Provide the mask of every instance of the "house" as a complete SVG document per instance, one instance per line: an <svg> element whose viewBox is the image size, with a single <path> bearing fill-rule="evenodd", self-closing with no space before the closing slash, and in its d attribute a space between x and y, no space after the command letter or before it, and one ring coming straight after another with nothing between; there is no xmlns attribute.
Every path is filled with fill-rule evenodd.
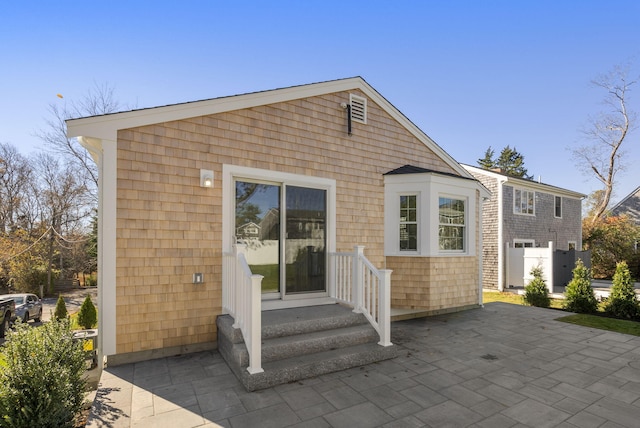
<svg viewBox="0 0 640 428"><path fill-rule="evenodd" d="M553 257L557 250L564 252L572 252L571 257L581 257L582 229L581 221L582 199L586 196L580 193L536 181L510 176L500 172L467 165L462 166L491 191L491 198L485 203L482 222L483 234L483 287L497 289L501 291L506 288L523 286L529 278L530 268L540 263L543 258L550 262L543 271L549 287L553 293L553 283L561 285L574 266L574 261L564 261L553 264Z"/></svg>
<svg viewBox="0 0 640 428"><path fill-rule="evenodd" d="M627 215L636 225L640 225L640 187L638 187L614 206L611 210L611 214L615 216Z"/></svg>
<svg viewBox="0 0 640 428"><path fill-rule="evenodd" d="M479 224L483 199L490 197L485 187L364 80L358 77L260 92L68 120L68 137L77 137L99 166L99 349L112 365L218 347L221 316L232 319L234 328L240 329L251 359L247 372L261 373L261 312L311 306L320 311L339 302L365 314L380 336L379 344L388 348L390 311L400 318L477 307L481 304L481 238ZM259 226L259 238L243 239L236 234L249 232L248 222Z"/></svg>

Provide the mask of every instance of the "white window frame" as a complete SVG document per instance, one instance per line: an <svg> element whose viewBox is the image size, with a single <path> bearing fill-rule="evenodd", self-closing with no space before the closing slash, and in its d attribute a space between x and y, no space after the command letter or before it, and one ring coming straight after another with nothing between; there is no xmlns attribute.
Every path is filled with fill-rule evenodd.
<svg viewBox="0 0 640 428"><path fill-rule="evenodd" d="M472 180L466 180L434 173L419 173L415 174L385 175L385 202L384 207L385 217L384 246L385 256L451 257L456 256L476 256L476 236L477 222L475 216L478 202L477 195L476 182ZM465 251L440 251L439 246L439 196L465 200ZM417 195L418 211L418 236L417 251L399 251L400 195Z"/></svg>
<svg viewBox="0 0 640 428"><path fill-rule="evenodd" d="M562 218L563 211L562 207L563 203L563 198L564 197L555 195L554 198L554 217L557 218ZM558 215L558 207L560 211L560 215ZM558 201L559 199L559 206L557 205Z"/></svg>
<svg viewBox="0 0 640 428"><path fill-rule="evenodd" d="M514 239L513 242L513 247L516 248L535 248L535 240L533 239Z"/></svg>
<svg viewBox="0 0 640 428"><path fill-rule="evenodd" d="M570 247L573 245L575 251L579 251L577 246L577 242L575 241L568 241L568 247L567 245L568 250L569 250L573 249Z"/></svg>
<svg viewBox="0 0 640 428"><path fill-rule="evenodd" d="M513 213L517 215L535 216L535 202L536 192L534 191L522 188L517 188L513 187ZM526 212L522 212L522 197L523 193L530 194L532 195L532 213ZM518 204L517 200L516 195L520 192L520 200ZM527 200L529 199L527 196Z"/></svg>
<svg viewBox="0 0 640 428"><path fill-rule="evenodd" d="M444 194L440 194L438 197L438 220L437 224L438 232L438 249L440 253L465 253L467 248L467 235L468 213L468 201L466 197L462 197L458 195ZM442 198L458 201L462 201L464 205L464 224L440 223L440 203ZM448 227L453 226L462 228L462 249L444 249L441 247L440 236L441 227Z"/></svg>
<svg viewBox="0 0 640 428"><path fill-rule="evenodd" d="M403 197L415 197L416 203L415 209L416 213L416 221L403 220L401 216L399 216L398 229L398 248L401 253L415 253L419 252L420 246L420 199L419 194L415 193L399 194L398 197L399 201ZM403 224L407 225L412 224L416 224L416 249L405 249L401 248L400 243L401 241L400 228ZM399 210L402 210L401 202L399 202Z"/></svg>

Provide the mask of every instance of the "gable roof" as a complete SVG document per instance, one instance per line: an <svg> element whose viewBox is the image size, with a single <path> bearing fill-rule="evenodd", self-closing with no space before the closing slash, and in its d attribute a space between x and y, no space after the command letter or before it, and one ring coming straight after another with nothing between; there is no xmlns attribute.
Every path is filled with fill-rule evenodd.
<svg viewBox="0 0 640 428"><path fill-rule="evenodd" d="M76 137L91 138L116 142L118 130L214 114L327 94L358 89L397 121L438 156L450 167L463 177L473 178L466 170L426 134L372 87L361 77L348 78L277 89L162 106L67 120L67 134L69 138Z"/></svg>
<svg viewBox="0 0 640 428"><path fill-rule="evenodd" d="M626 214L633 220L637 223L640 222L640 187L638 187L619 202L611 209L611 213L616 216Z"/></svg>
<svg viewBox="0 0 640 428"><path fill-rule="evenodd" d="M488 176L510 184L516 186L525 187L542 192L580 199L585 198L586 195L578 192L532 180L511 176L507 174L480 168L464 164L461 166L470 172L470 173Z"/></svg>

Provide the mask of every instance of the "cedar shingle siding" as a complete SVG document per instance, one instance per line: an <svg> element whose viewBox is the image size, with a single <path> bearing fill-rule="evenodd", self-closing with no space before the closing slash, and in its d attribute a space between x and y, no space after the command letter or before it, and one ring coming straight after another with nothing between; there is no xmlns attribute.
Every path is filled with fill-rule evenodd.
<svg viewBox="0 0 640 428"><path fill-rule="evenodd" d="M222 164L228 164L335 179L337 183L337 251L351 251L356 244L366 245L365 254L376 266L383 267L384 196L383 173L408 163L447 173L455 173L448 165L377 105L369 100L367 124L353 123L353 135L347 135L345 115L339 104L349 99L349 94L344 92L118 131L117 252L116 310L117 314L117 354L216 341L215 317L221 313L222 221ZM394 303L408 307L416 305L416 294L428 299L427 305L439 308L477 302L477 257L430 259L388 260L387 267L397 270L392 276ZM214 187L210 190L198 187L198 168L212 169L215 175ZM204 284L191 284L193 272L203 272Z"/></svg>

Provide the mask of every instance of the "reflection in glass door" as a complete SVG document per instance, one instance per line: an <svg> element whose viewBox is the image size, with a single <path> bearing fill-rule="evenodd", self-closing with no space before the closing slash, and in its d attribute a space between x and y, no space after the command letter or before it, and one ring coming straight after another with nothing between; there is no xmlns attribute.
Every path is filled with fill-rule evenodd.
<svg viewBox="0 0 640 428"><path fill-rule="evenodd" d="M235 232L237 241L247 244L247 261L252 272L264 276L262 283L263 298L282 298L288 294L315 293L326 291L325 267L326 263L326 190L293 186L242 181L238 180L235 185ZM286 227L280 227L283 220Z"/></svg>
<svg viewBox="0 0 640 428"><path fill-rule="evenodd" d="M236 181L235 189L236 213L235 228L236 240L247 245L247 261L253 273L263 275L262 288L262 294L266 296L280 297L280 209L281 189L280 185Z"/></svg>
<svg viewBox="0 0 640 428"><path fill-rule="evenodd" d="M326 190L290 186L286 186L286 237L285 241L286 261L286 294L325 291L326 231Z"/></svg>

